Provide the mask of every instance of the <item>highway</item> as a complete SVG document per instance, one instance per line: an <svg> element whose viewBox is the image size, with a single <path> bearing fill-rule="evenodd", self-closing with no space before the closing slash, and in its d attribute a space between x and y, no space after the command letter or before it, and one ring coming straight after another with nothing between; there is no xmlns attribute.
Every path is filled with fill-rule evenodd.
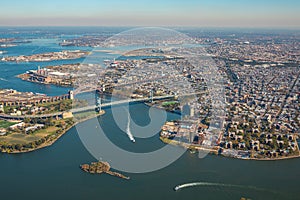
<svg viewBox="0 0 300 200"><path fill-rule="evenodd" d="M101 104L101 108L109 107L114 106L130 103L141 102L143 102L167 99L171 99L176 97L191 96L199 94L203 94L207 92L198 92L196 93L186 94L175 96L177 95L171 95L157 96L144 98L134 99L128 99L110 102ZM21 115L17 116L4 114L0 114L0 118L4 119L17 120L22 120L25 118L48 118L61 117L63 113L64 112L58 112L54 113L39 115ZM95 105L91 105L93 106L89 106L78 108L74 108L69 111L73 113L73 114L88 111L94 110L98 107Z"/></svg>
<svg viewBox="0 0 300 200"><path fill-rule="evenodd" d="M134 99L128 99L116 101L101 104L101 108L102 108L119 105L130 103L141 102L154 101L156 100L171 99L176 97L191 96L199 94L203 94L207 92L197 92L195 93L179 95L170 95L158 96L142 98ZM89 106L80 108L74 108L70 111L73 113L77 113L95 109L98 107L95 105L91 105L93 106Z"/></svg>

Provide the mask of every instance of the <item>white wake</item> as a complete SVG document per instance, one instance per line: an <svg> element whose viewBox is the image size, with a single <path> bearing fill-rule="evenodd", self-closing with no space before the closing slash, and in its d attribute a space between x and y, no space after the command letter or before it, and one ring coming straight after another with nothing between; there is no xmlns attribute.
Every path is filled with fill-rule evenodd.
<svg viewBox="0 0 300 200"><path fill-rule="evenodd" d="M126 132L130 140L135 143L135 139L131 132L130 127L130 115L128 115L128 120Z"/></svg>
<svg viewBox="0 0 300 200"><path fill-rule="evenodd" d="M1 78L0 79L2 81L9 82L7 79Z"/></svg>
<svg viewBox="0 0 300 200"><path fill-rule="evenodd" d="M253 186L250 186L237 185L229 184L218 183L202 182L195 182L193 183L189 183L178 185L173 189L176 191L182 189L191 187L204 186L213 186L228 187L232 187L244 189L250 189L260 191L268 191L262 188L258 188Z"/></svg>

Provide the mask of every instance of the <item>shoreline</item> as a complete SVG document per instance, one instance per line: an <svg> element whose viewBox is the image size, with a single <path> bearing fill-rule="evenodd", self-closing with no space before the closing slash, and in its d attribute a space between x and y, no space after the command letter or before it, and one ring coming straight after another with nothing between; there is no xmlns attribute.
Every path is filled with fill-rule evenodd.
<svg viewBox="0 0 300 200"><path fill-rule="evenodd" d="M4 62L9 62L14 63L14 62L18 63L35 62L47 62L65 60L73 60L83 58L90 54L90 52L81 50L66 50L57 52L56 51L30 55L24 55L14 56L4 57L0 60Z"/></svg>
<svg viewBox="0 0 300 200"><path fill-rule="evenodd" d="M228 156L221 154L216 155L218 156L222 156L226 158L229 158L243 160L259 161L272 161L285 160L289 160L293 159L300 158L300 154L298 155L287 156L283 157L273 158L242 158L238 157Z"/></svg>
<svg viewBox="0 0 300 200"><path fill-rule="evenodd" d="M28 153L31 152L41 149L51 146L57 141L64 135L72 128L81 123L88 120L92 119L92 118L101 116L105 114L105 112L103 109L102 112L95 115L93 115L84 119L82 119L76 122L72 125L66 129L59 135L55 138L53 140L47 141L40 145L35 148L29 149L18 151L5 152L1 152L1 153L14 154Z"/></svg>
<svg viewBox="0 0 300 200"><path fill-rule="evenodd" d="M300 152L298 152L298 155L286 156L287 157L269 158L247 158L228 156L221 154L218 153L220 147L215 147L218 149L211 149L203 147L197 146L193 146L192 144L184 143L180 144L176 141L171 142L172 140L165 138L160 137L160 139L163 143L181 147L185 148L188 150L197 150L206 151L210 154L216 155L217 156L221 156L227 158L237 159L242 160L263 161L273 161L284 160L288 160L293 159L300 158Z"/></svg>
<svg viewBox="0 0 300 200"><path fill-rule="evenodd" d="M298 155L289 156L285 157L271 158L250 158L247 160L251 160L264 161L271 161L284 160L293 159L300 158L300 154Z"/></svg>
<svg viewBox="0 0 300 200"><path fill-rule="evenodd" d="M74 86L75 85L60 84L53 83L49 83L38 81L32 81L28 79L22 77L26 75L26 73L21 73L23 74L19 74L15 76L15 77L20 79L24 81L26 81L32 83L40 84L45 85L52 85L61 87L66 88L73 88Z"/></svg>
<svg viewBox="0 0 300 200"><path fill-rule="evenodd" d="M185 143L179 144L178 141L174 141L167 138L165 138L159 137L159 138L163 143L181 147L185 148L188 150L195 150L206 151L210 154L212 154L218 156L223 156L223 157L236 159L243 160L267 161L271 161L284 160L300 158L300 151L298 151L298 155L286 156L287 157L269 158L250 158L252 157L246 158L238 157L221 154L218 152L220 148L221 147L215 147L215 149L212 149L198 146L194 146L191 144ZM35 151L44 148L48 147L52 145L64 135L72 128L81 123L95 117L101 116L105 114L105 110L102 110L102 113L99 113L83 119L81 119L75 122L75 123L65 130L58 136L54 139L48 142L46 142L37 147L33 149L28 149L19 151L3 152L1 153L13 154L26 153ZM163 109L161 106L155 105L150 104L152 103L145 103L147 102L143 103L147 106L153 106L157 109ZM75 118L76 119L77 118L73 116L73 118Z"/></svg>

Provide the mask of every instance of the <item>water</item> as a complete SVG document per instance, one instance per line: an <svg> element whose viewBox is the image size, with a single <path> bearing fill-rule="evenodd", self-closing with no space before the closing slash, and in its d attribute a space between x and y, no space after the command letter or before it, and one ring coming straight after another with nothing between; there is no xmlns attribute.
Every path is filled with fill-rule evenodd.
<svg viewBox="0 0 300 200"><path fill-rule="evenodd" d="M174 163L161 170L145 174L125 174L131 177L129 181L106 175L92 175L82 172L79 168L80 164L96 161L87 151L82 144L75 128L73 128L52 146L29 153L16 155L0 154L0 172L1 184L0 189L1 199L107 199L142 199L146 200L159 199L205 199L226 199L230 200L245 197L253 199L299 199L300 193L299 188L300 166L300 159L277 161L247 161L208 155L203 159L199 159L196 154L186 153ZM46 66L55 62L41 63L26 63L12 64L0 62L0 88L12 88L22 91L30 91L44 93L51 95L59 95L67 92L68 88L49 86L21 81L14 76L39 65ZM147 139L138 139L134 145L129 139L127 135L119 129L113 121L110 109L106 109L106 115L99 117L99 123L103 126L111 141L122 148L137 152L147 152L161 147L165 145L159 140L158 135ZM23 54L33 50L37 53L52 50L62 50L57 44L57 34L50 38L40 39L42 33L34 34L30 32L30 37L38 37L33 43L22 44L18 47L8 48L9 54ZM142 104L132 104L130 109L133 120L139 124L146 124L150 121L147 114L148 107ZM182 183L204 182L210 184L201 184L194 187L185 188L175 192L174 187ZM86 127L87 131L95 131L95 126L91 125L90 120L80 124ZM177 119L179 115L168 113L168 120ZM55 63L67 63L72 61L60 61ZM70 31L64 37L74 33Z"/></svg>
<svg viewBox="0 0 300 200"><path fill-rule="evenodd" d="M87 163L96 160L84 149L74 127L52 146L31 153L16 155L0 154L0 176L3 183L0 190L2 198L11 198L38 199L42 196L46 199L89 199L103 197L107 199L184 199L188 198L203 199L239 199L243 196L254 199L298 199L299 191L299 160L294 160L263 162L239 160L209 155L203 159L197 158L197 154L186 153L181 158L171 165L159 171L145 174L128 174L132 179L128 181L105 175L92 175L82 172L79 168L80 164ZM118 131L111 119L110 113L108 109L106 115L102 116L100 120L101 124L106 125L110 137L114 143L132 144L139 151L146 149L150 150L150 145L157 147L162 145L157 136L144 141L140 139L134 145L129 141L126 134ZM199 182L218 183L216 184L183 189L175 192L173 188L180 183ZM146 116L137 114L132 117L148 121ZM143 105L136 105L141 111L146 111L147 107ZM81 125L88 127L89 120ZM89 125L89 130L93 131L94 127ZM224 186L217 184L226 184ZM229 185L238 185L239 187ZM176 116L168 116L171 118Z"/></svg>

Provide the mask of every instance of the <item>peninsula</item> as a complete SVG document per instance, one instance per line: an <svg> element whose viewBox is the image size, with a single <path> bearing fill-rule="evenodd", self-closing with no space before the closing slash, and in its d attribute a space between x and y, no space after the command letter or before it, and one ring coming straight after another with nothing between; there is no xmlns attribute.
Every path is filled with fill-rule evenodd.
<svg viewBox="0 0 300 200"><path fill-rule="evenodd" d="M58 60L68 60L81 58L86 56L90 53L88 52L79 50L75 50L73 51L69 51L53 52L40 54L28 55L24 55L7 57L3 57L1 60L1 61L10 62L44 62Z"/></svg>

